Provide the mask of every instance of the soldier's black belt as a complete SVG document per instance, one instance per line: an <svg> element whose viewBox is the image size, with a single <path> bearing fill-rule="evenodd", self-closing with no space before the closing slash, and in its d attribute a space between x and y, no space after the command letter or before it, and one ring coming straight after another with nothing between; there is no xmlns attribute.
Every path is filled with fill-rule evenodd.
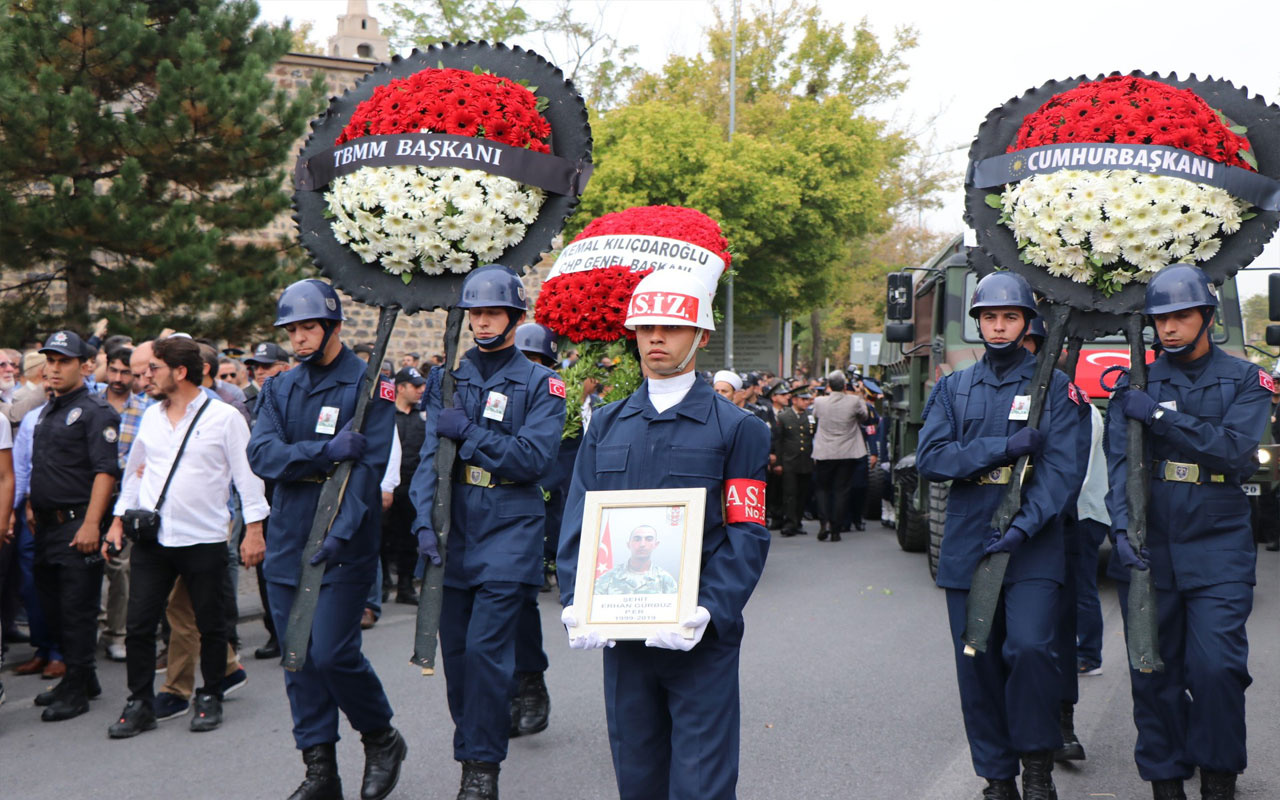
<svg viewBox="0 0 1280 800"><path fill-rule="evenodd" d="M81 520L86 516L88 504L45 510L37 510L34 514L37 524L42 527L50 527L65 524L72 521Z"/></svg>
<svg viewBox="0 0 1280 800"><path fill-rule="evenodd" d="M1012 481L1013 470L1012 466L1001 466L962 481L960 482L977 485L1007 485ZM1025 478L1029 478L1033 470L1032 465L1027 465Z"/></svg>
<svg viewBox="0 0 1280 800"><path fill-rule="evenodd" d="M1226 475L1215 473L1211 473L1200 464L1163 460L1154 462L1153 475L1156 479L1171 482L1177 482L1198 484L1209 483L1227 483Z"/></svg>
<svg viewBox="0 0 1280 800"><path fill-rule="evenodd" d="M488 471L478 466L462 463L458 467L458 475L456 479L468 485L489 488L505 485L515 485L519 482L494 476Z"/></svg>

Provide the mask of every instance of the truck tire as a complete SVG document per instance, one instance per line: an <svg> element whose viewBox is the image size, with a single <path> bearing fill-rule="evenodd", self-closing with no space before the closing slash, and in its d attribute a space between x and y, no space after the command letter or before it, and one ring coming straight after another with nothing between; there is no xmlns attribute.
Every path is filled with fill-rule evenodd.
<svg viewBox="0 0 1280 800"><path fill-rule="evenodd" d="M878 464L874 467L870 467L868 471L868 480L865 497L865 505L862 516L863 520L875 522L882 518L881 502L887 495L889 479L887 473Z"/></svg>
<svg viewBox="0 0 1280 800"><path fill-rule="evenodd" d="M898 470L898 478L896 487L897 537L901 549L906 552L922 552L927 548L929 532L927 516L924 510L915 508L916 490L919 478L914 469Z"/></svg>
<svg viewBox="0 0 1280 800"><path fill-rule="evenodd" d="M929 485L928 524L929 531L928 542L928 563L931 576L936 579L946 518L946 508L949 495L949 484L943 483L934 483Z"/></svg>

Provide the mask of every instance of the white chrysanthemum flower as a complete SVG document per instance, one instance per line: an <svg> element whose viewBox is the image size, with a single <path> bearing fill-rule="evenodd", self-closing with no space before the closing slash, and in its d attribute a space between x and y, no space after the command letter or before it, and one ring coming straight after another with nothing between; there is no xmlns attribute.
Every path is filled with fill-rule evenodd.
<svg viewBox="0 0 1280 800"><path fill-rule="evenodd" d="M504 249L515 245L523 240L527 232L527 228L524 224L518 223L505 225L501 233L501 241Z"/></svg>
<svg viewBox="0 0 1280 800"><path fill-rule="evenodd" d="M397 214L388 214L382 218L381 223L382 230L389 235L396 236L409 232L409 223L405 218Z"/></svg>
<svg viewBox="0 0 1280 800"><path fill-rule="evenodd" d="M467 228L460 217L451 215L441 218L437 226L440 234L443 238L451 241L455 241L463 237L468 233Z"/></svg>
<svg viewBox="0 0 1280 800"><path fill-rule="evenodd" d="M1061 256L1064 264L1069 267L1077 267L1083 265L1087 258L1087 254L1082 246L1078 244L1062 247Z"/></svg>
<svg viewBox="0 0 1280 800"><path fill-rule="evenodd" d="M1191 253L1194 245L1192 238L1188 235L1176 235L1167 248L1167 252L1172 259L1180 259Z"/></svg>
<svg viewBox="0 0 1280 800"><path fill-rule="evenodd" d="M1218 234L1220 222L1215 218L1210 215L1207 220L1195 234L1195 238L1200 241L1207 241L1213 239Z"/></svg>
<svg viewBox="0 0 1280 800"><path fill-rule="evenodd" d="M489 235L487 230L478 230L473 228L463 237L459 244L463 249L470 252L479 254L488 249L492 246L492 239Z"/></svg>
<svg viewBox="0 0 1280 800"><path fill-rule="evenodd" d="M1070 221L1063 224L1060 228L1060 235L1063 241L1070 245L1079 245L1085 237L1086 234L1083 228L1073 221Z"/></svg>
<svg viewBox="0 0 1280 800"><path fill-rule="evenodd" d="M1048 267L1048 260L1043 250L1040 246L1029 246L1023 250L1023 253L1030 262L1035 265L1041 267Z"/></svg>
<svg viewBox="0 0 1280 800"><path fill-rule="evenodd" d="M419 268L427 275L439 275L445 273L445 267L442 262L434 259L427 259L423 258Z"/></svg>
<svg viewBox="0 0 1280 800"><path fill-rule="evenodd" d="M1090 231L1089 238L1091 250L1095 253L1108 253L1117 252L1119 245L1119 240L1116 227L1112 222L1101 222Z"/></svg>
<svg viewBox="0 0 1280 800"><path fill-rule="evenodd" d="M1142 242L1146 247L1151 248L1160 247L1173 237L1170 230L1157 222L1154 222L1149 224L1141 230L1142 238Z"/></svg>
<svg viewBox="0 0 1280 800"><path fill-rule="evenodd" d="M1137 205L1129 211L1128 218L1129 223L1135 227L1142 228L1150 226L1155 220L1154 207L1147 203Z"/></svg>
<svg viewBox="0 0 1280 800"><path fill-rule="evenodd" d="M1221 239L1206 239L1198 244L1192 254L1195 260L1200 261L1204 261L1209 259L1216 255L1220 248L1221 244Z"/></svg>
<svg viewBox="0 0 1280 800"><path fill-rule="evenodd" d="M470 254L461 252L456 250L449 253L443 260L444 266L450 271L456 274L461 274L466 272L472 267L472 257Z"/></svg>
<svg viewBox="0 0 1280 800"><path fill-rule="evenodd" d="M437 225L437 220L433 217L429 218L424 216L420 216L409 221L407 228L409 233L416 238L420 239L436 235Z"/></svg>
<svg viewBox="0 0 1280 800"><path fill-rule="evenodd" d="M1175 193L1173 183L1182 181L1181 179L1162 176L1156 176L1153 180L1147 181L1147 185L1151 193L1152 199L1156 204L1172 202Z"/></svg>
<svg viewBox="0 0 1280 800"><path fill-rule="evenodd" d="M1101 253L1094 251L1093 258L1099 265L1108 265L1113 264L1120 259L1120 250L1117 248L1109 252Z"/></svg>
<svg viewBox="0 0 1280 800"><path fill-rule="evenodd" d="M1093 275L1093 270L1092 265L1087 263L1068 268L1067 275L1072 281L1079 283L1088 283Z"/></svg>
<svg viewBox="0 0 1280 800"><path fill-rule="evenodd" d="M1144 244L1144 229L1135 225L1127 224L1117 223L1117 238L1121 247L1127 249Z"/></svg>
<svg viewBox="0 0 1280 800"><path fill-rule="evenodd" d="M1020 199L1022 205L1028 208L1033 212L1038 211L1040 207L1046 205L1052 198L1039 183L1032 178L1027 186L1024 190Z"/></svg>
<svg viewBox="0 0 1280 800"><path fill-rule="evenodd" d="M1082 205L1073 220L1086 234L1090 232L1102 222L1101 210L1095 205Z"/></svg>
<svg viewBox="0 0 1280 800"><path fill-rule="evenodd" d="M416 171L406 182L406 186L416 199L420 199L426 197L434 195L435 191L435 180L431 177Z"/></svg>
<svg viewBox="0 0 1280 800"><path fill-rule="evenodd" d="M370 244L366 242L357 242L351 244L351 248L361 259L365 263L371 263L378 259L378 254L375 248Z"/></svg>
<svg viewBox="0 0 1280 800"><path fill-rule="evenodd" d="M1103 276L1119 285L1126 285L1132 282L1133 278L1132 274L1127 272L1122 269L1117 269Z"/></svg>
<svg viewBox="0 0 1280 800"><path fill-rule="evenodd" d="M456 207L465 211L479 208L484 201L484 195L480 188L470 181L458 181L448 192L448 200Z"/></svg>
<svg viewBox="0 0 1280 800"><path fill-rule="evenodd" d="M424 218L434 219L444 215L447 207L447 202L445 198L441 193L435 192L420 199L417 205Z"/></svg>
<svg viewBox="0 0 1280 800"><path fill-rule="evenodd" d="M426 259L435 260L442 260L452 249L448 242L437 234L417 239L420 252Z"/></svg>

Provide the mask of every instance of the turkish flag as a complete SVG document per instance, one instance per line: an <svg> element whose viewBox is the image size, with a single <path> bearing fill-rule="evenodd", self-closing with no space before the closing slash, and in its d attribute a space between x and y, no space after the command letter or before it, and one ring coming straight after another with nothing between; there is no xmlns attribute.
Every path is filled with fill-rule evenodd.
<svg viewBox="0 0 1280 800"><path fill-rule="evenodd" d="M604 530L598 548L595 573L597 578L612 569L613 565L608 519L606 515Z"/></svg>

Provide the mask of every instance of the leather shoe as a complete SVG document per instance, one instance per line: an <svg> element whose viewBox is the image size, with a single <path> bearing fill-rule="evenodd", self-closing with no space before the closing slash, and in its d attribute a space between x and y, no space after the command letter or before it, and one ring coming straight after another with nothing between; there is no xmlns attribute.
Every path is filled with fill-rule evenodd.
<svg viewBox="0 0 1280 800"><path fill-rule="evenodd" d="M1152 781L1153 796L1155 800L1188 800L1185 791L1183 779L1169 779Z"/></svg>
<svg viewBox="0 0 1280 800"><path fill-rule="evenodd" d="M1236 792L1237 773L1223 772L1201 769L1200 773L1201 781L1201 794L1202 800L1234 800Z"/></svg>
<svg viewBox="0 0 1280 800"><path fill-rule="evenodd" d="M360 794L361 800L382 800L393 791L399 779L402 764L407 754L407 744L396 728L389 728L379 732L361 735L366 757Z"/></svg>
<svg viewBox="0 0 1280 800"><path fill-rule="evenodd" d="M149 703L144 700L129 700L117 721L109 726L108 734L111 739L131 738L142 732L155 729L157 725L154 713Z"/></svg>
<svg viewBox="0 0 1280 800"><path fill-rule="evenodd" d="M366 607L363 611L360 622L360 626L362 630L368 630L375 626L377 622L377 618L372 609Z"/></svg>
<svg viewBox="0 0 1280 800"><path fill-rule="evenodd" d="M456 800L498 800L498 777L501 765L492 762L470 761L462 761L463 770L460 788Z"/></svg>
<svg viewBox="0 0 1280 800"><path fill-rule="evenodd" d="M520 715L518 721L518 733L523 736L535 734L548 728L550 702L543 672L519 673L519 687L518 698L520 706Z"/></svg>
<svg viewBox="0 0 1280 800"><path fill-rule="evenodd" d="M1280 541L1274 541L1269 543L1264 547L1268 551L1280 551Z"/></svg>
<svg viewBox="0 0 1280 800"><path fill-rule="evenodd" d="M833 530L830 535L830 542L837 543L842 541L841 534L839 531L835 531Z"/></svg>
<svg viewBox="0 0 1280 800"><path fill-rule="evenodd" d="M73 718L89 711L89 699L87 693L89 677L85 672L77 670L66 676L61 685L61 690L51 704L43 710L41 717L45 722L61 721Z"/></svg>
<svg viewBox="0 0 1280 800"><path fill-rule="evenodd" d="M983 800L1020 800L1020 796L1016 787L1015 781L1011 779L988 779L988 784L985 788L982 795Z"/></svg>
<svg viewBox="0 0 1280 800"><path fill-rule="evenodd" d="M65 678L52 688L38 694L33 701L36 706L45 707L52 705L64 690L67 678ZM90 700L98 698L103 692L95 671L88 677L87 696Z"/></svg>
<svg viewBox="0 0 1280 800"><path fill-rule="evenodd" d="M52 660L47 663L41 673L41 677L46 680L61 679L66 675L67 669L65 663L59 660Z"/></svg>
<svg viewBox="0 0 1280 800"><path fill-rule="evenodd" d="M254 658L260 660L277 659L281 657L281 652L279 643L276 637L272 636L265 645L254 650Z"/></svg>
<svg viewBox="0 0 1280 800"><path fill-rule="evenodd" d="M337 767L335 743L326 743L303 749L302 756L306 769L304 780L287 800L343 800L342 786Z"/></svg>
<svg viewBox="0 0 1280 800"><path fill-rule="evenodd" d="M407 591L399 590L395 596L395 602L398 604L403 604L415 606L419 605L419 599L412 589Z"/></svg>
<svg viewBox="0 0 1280 800"><path fill-rule="evenodd" d="M15 675L29 675L41 673L45 666L49 663L47 659L37 656L32 658L28 661L18 665L14 670Z"/></svg>

